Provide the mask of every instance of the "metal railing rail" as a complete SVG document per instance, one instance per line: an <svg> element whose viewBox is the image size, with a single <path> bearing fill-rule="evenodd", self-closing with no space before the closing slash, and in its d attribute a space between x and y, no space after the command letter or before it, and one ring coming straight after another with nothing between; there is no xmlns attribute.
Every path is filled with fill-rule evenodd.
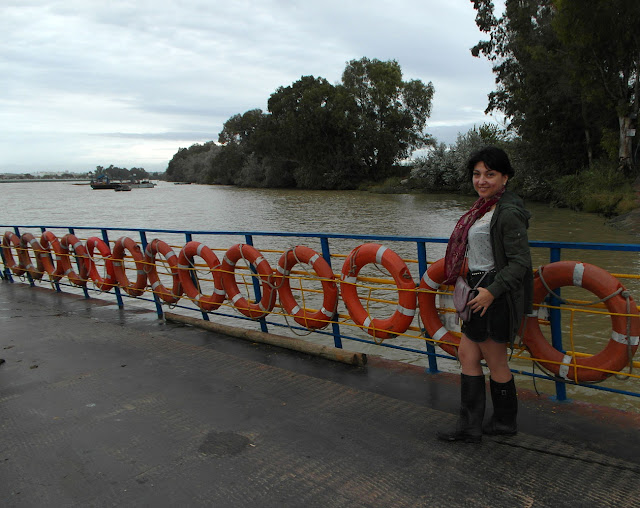
<svg viewBox="0 0 640 508"><path fill-rule="evenodd" d="M196 237L214 238L219 237L240 237L243 243L253 246L256 238L267 237L283 239L312 239L320 242L320 253L328 263L346 256L332 250L335 242L344 240L366 242L414 244L416 259L406 260L418 265L419 282L430 264L440 256L430 256L429 248L436 245L442 246L447 243L448 238L432 238L408 236L373 235L329 233L209 230L174 230L113 227L109 228L32 225L1 225L2 229L7 227L19 237L25 232L37 233L47 231L76 234L76 232L95 232L109 245L121 234L136 235L143 250L147 248L149 235L170 235L184 238L185 243ZM258 320L261 331L268 332L270 327L287 327L297 334L307 333L332 338L335 347L342 348L342 341L347 340L426 356L428 364L427 370L433 373L438 372L438 358L451 359L450 355L437 351L435 347L438 341L428 336L422 327L410 327L416 334L408 336L412 338L423 338L425 345L424 349L386 342L381 343L370 337L362 337L344 332L346 321L332 320L330 330L321 329L310 332L304 327L291 324L285 314L285 323L262 317ZM640 252L640 244L627 244L530 241L532 251L540 249L548 250L549 263L560 261L564 250L624 252ZM563 351L561 309L561 303L554 295L548 299L552 342L556 349ZM566 385L572 383L548 374L514 368L513 373L554 381L557 401L567 400ZM209 320L211 314L248 321L253 321L244 316L219 310L209 313L200 311L193 301L191 305L177 304L171 306L201 313L203 319ZM632 391L591 384L585 384L588 388L640 397L640 393ZM163 317L163 305L156 294L152 292L152 297L141 296L134 299L153 303L159 317ZM13 281L14 277L5 260L4 251L2 256L3 268L0 275L5 280ZM116 284L113 293L120 308L124 306L126 296ZM252 284L256 302L260 299L260 280L254 276ZM56 291L61 291L60 286L76 286L60 281L51 281ZM80 288L87 299L91 291L98 291L87 286ZM621 274L631 279L640 279L639 274ZM27 272L26 277L31 286L36 283ZM520 350L515 356L522 359L527 359ZM553 291L559 295L560 289ZM331 268L336 273L336 266Z"/></svg>

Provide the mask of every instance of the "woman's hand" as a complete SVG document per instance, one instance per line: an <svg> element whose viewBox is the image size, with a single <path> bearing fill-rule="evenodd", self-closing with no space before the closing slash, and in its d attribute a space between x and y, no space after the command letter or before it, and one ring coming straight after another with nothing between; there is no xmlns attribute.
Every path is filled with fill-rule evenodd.
<svg viewBox="0 0 640 508"><path fill-rule="evenodd" d="M481 287L477 289L478 293L475 298L469 301L467 305L471 307L473 313L481 312L480 316L484 316L488 308L494 300L494 296L485 288Z"/></svg>

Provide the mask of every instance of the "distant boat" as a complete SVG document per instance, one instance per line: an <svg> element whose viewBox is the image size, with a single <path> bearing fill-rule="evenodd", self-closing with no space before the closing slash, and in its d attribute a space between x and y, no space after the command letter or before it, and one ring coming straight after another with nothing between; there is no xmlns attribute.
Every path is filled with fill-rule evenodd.
<svg viewBox="0 0 640 508"><path fill-rule="evenodd" d="M131 186L127 184L120 184L114 189L116 192L125 191L131 191Z"/></svg>
<svg viewBox="0 0 640 508"><path fill-rule="evenodd" d="M139 180L135 180L128 183L128 185L132 188L152 188L158 185L148 180L144 180L140 181Z"/></svg>
<svg viewBox="0 0 640 508"><path fill-rule="evenodd" d="M97 190L108 190L115 189L123 184L117 182L113 182L105 175L101 175L95 178L97 179L92 179L90 183L92 189Z"/></svg>
<svg viewBox="0 0 640 508"><path fill-rule="evenodd" d="M174 182L174 185L189 185L192 183L190 182Z"/></svg>

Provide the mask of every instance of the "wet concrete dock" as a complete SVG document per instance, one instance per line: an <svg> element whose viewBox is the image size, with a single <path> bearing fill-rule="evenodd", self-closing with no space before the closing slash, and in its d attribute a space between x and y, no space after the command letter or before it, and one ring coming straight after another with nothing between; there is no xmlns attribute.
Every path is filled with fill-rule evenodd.
<svg viewBox="0 0 640 508"><path fill-rule="evenodd" d="M447 506L512 507L640 506L640 415L580 403L560 404L521 390L520 433L512 438L485 438L480 446L437 442L435 430L454 425L458 399L457 375L424 373L423 369L373 358L363 367L352 366L278 348L231 338L196 328L165 322L147 310L120 310L111 303L17 283L0 282L0 391L0 505L9 507L196 506L235 507Z"/></svg>

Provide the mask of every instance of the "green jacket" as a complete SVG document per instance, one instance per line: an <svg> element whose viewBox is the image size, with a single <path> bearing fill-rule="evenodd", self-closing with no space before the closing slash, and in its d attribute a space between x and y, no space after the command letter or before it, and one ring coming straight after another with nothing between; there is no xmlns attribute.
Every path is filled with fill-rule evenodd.
<svg viewBox="0 0 640 508"><path fill-rule="evenodd" d="M495 267L497 271L495 279L487 288L495 298L506 293L511 315L511 335L509 339L513 341L524 316L532 312L533 298L533 276L531 256L527 233L527 229L529 225L530 212L525 209L523 200L514 193L507 190L500 199L495 209L490 226L490 231Z"/></svg>

